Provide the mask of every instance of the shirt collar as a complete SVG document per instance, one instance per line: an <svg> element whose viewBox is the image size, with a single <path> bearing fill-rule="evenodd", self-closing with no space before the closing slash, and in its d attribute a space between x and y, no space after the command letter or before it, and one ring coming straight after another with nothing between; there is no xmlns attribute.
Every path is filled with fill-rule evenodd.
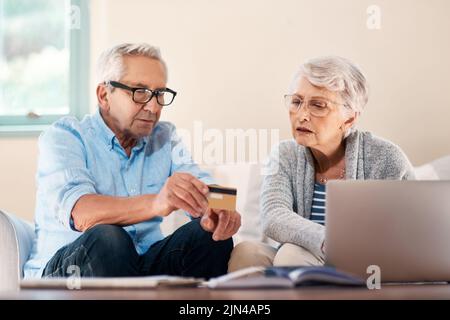
<svg viewBox="0 0 450 320"><path fill-rule="evenodd" d="M119 144L118 140L115 135L113 131L108 127L103 118L100 112L100 108L97 108L97 110L93 116L94 121L95 125L95 129L99 136L102 141L112 149L114 149L115 143L116 140L118 145ZM138 140L137 144L133 149L139 150L145 146L148 142L150 138L150 135Z"/></svg>
<svg viewBox="0 0 450 320"><path fill-rule="evenodd" d="M95 129L100 139L105 142L104 143L112 148L114 145L115 134L114 133L106 124L102 117L101 113L100 112L100 108L97 108L97 110L93 116L94 123L95 125Z"/></svg>

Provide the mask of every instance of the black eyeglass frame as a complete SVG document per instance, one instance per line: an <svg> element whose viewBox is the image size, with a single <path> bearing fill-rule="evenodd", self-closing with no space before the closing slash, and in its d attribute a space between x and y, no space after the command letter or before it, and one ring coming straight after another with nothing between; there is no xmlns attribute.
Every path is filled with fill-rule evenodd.
<svg viewBox="0 0 450 320"><path fill-rule="evenodd" d="M131 87L128 86L122 83L115 81L109 81L104 83L107 85L110 85L115 88L118 88L126 90L132 92L132 99L135 103L144 104L148 103L155 95L156 97L157 103L161 106L167 106L171 104L174 100L177 94L177 92L169 88L168 88L153 90L147 88ZM147 101L136 101L135 98L135 92L139 90L143 90L151 93L150 96ZM161 103L157 98L161 95L159 94L164 92L168 92L172 94L173 96L170 102L168 103Z"/></svg>

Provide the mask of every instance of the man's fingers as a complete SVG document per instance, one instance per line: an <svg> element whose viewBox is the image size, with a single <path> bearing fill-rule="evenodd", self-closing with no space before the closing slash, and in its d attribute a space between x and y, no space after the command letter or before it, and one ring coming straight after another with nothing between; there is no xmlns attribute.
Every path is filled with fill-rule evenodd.
<svg viewBox="0 0 450 320"><path fill-rule="evenodd" d="M209 189L207 185L198 179L194 177L193 177L190 182L192 183L203 196L206 197L209 192Z"/></svg>
<svg viewBox="0 0 450 320"><path fill-rule="evenodd" d="M213 234L213 239L217 241L222 239L222 238L230 220L230 216L226 211L222 210L220 210L217 215L218 215L218 223L216 228Z"/></svg>
<svg viewBox="0 0 450 320"><path fill-rule="evenodd" d="M178 199L174 200L174 204L177 208L182 210L188 213L193 217L196 218L202 216L197 211L188 204L180 199L176 198Z"/></svg>
<svg viewBox="0 0 450 320"><path fill-rule="evenodd" d="M205 184L193 176L187 173L176 173L175 178L174 184L182 188L190 193L192 197L196 200L197 204L203 211L207 209L208 203L206 196L208 194L209 190L206 184ZM195 204L191 204L192 206Z"/></svg>
<svg viewBox="0 0 450 320"><path fill-rule="evenodd" d="M207 231L211 231L211 225L209 217L210 212L210 208L207 208L207 209L203 214L200 221L201 226Z"/></svg>
<svg viewBox="0 0 450 320"><path fill-rule="evenodd" d="M228 224L227 229L225 230L223 239L227 239L232 236L239 230L241 223L241 218L239 214L235 212L232 212L231 214L230 221Z"/></svg>
<svg viewBox="0 0 450 320"><path fill-rule="evenodd" d="M203 212L207 209L199 205L190 192L178 186L173 186L172 190L175 197L178 198L186 203L192 208L193 208L196 214L203 214Z"/></svg>
<svg viewBox="0 0 450 320"><path fill-rule="evenodd" d="M219 217L224 216L224 217L228 217L228 222L226 225L225 230L216 236L218 237L213 239L217 241L220 240L225 240L233 236L239 229L241 225L241 217L239 213L235 211L232 211L224 210L219 213Z"/></svg>
<svg viewBox="0 0 450 320"><path fill-rule="evenodd" d="M216 213L213 212L211 208L208 208L204 214L202 218L202 220L204 219L206 227L205 230L209 232L213 232L216 230L218 221L219 221L219 218Z"/></svg>
<svg viewBox="0 0 450 320"><path fill-rule="evenodd" d="M171 197L170 201L175 208L183 210L187 212L192 216L196 218L202 215L202 211L197 209L195 205L193 206L182 198L175 194L174 193ZM183 193L183 190L178 190L177 189L178 193Z"/></svg>
<svg viewBox="0 0 450 320"><path fill-rule="evenodd" d="M215 228L215 224L213 220L209 217L207 217L203 216L201 219L201 225L205 231L212 232L213 232Z"/></svg>
<svg viewBox="0 0 450 320"><path fill-rule="evenodd" d="M240 214L236 212L235 214L236 218L234 221L235 222L234 224L234 228L230 231L231 233L230 237L231 236L237 233L241 226L241 216Z"/></svg>
<svg viewBox="0 0 450 320"><path fill-rule="evenodd" d="M192 184L201 194L205 196L208 194L209 190L208 186L204 183L195 177L187 173L179 173L181 179Z"/></svg>
<svg viewBox="0 0 450 320"><path fill-rule="evenodd" d="M202 212L206 210L208 206L208 202L206 198L203 194L199 192L193 184L188 181L180 179L177 183L176 185L185 191L189 193L194 200L195 200L196 204L190 204L196 206L201 209Z"/></svg>

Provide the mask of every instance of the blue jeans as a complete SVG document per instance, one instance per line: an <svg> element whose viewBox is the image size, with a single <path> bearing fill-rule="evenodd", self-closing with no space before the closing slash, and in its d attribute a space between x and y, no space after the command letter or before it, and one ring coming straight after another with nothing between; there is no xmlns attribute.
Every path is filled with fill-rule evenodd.
<svg viewBox="0 0 450 320"><path fill-rule="evenodd" d="M233 246L232 238L222 241L213 241L211 233L207 232L200 226L199 219L195 219L179 228L172 234L152 245L146 253L140 256L136 251L132 239L122 227L113 225L98 225L88 230L72 243L58 250L46 266L43 273L43 277L67 277L72 275L73 266L78 266L81 277L126 277L156 275L172 275L204 278L208 279L222 275L227 272L228 262Z"/></svg>

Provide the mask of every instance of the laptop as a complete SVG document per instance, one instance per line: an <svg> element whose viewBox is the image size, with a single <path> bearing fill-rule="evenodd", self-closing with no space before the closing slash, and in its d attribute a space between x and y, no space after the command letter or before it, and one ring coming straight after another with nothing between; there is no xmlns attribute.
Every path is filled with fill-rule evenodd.
<svg viewBox="0 0 450 320"><path fill-rule="evenodd" d="M325 264L367 279L375 269L368 269L369 265L380 267L381 282L431 282L450 281L450 181L403 181L381 180L334 180L327 183L326 198L326 207Z"/></svg>

